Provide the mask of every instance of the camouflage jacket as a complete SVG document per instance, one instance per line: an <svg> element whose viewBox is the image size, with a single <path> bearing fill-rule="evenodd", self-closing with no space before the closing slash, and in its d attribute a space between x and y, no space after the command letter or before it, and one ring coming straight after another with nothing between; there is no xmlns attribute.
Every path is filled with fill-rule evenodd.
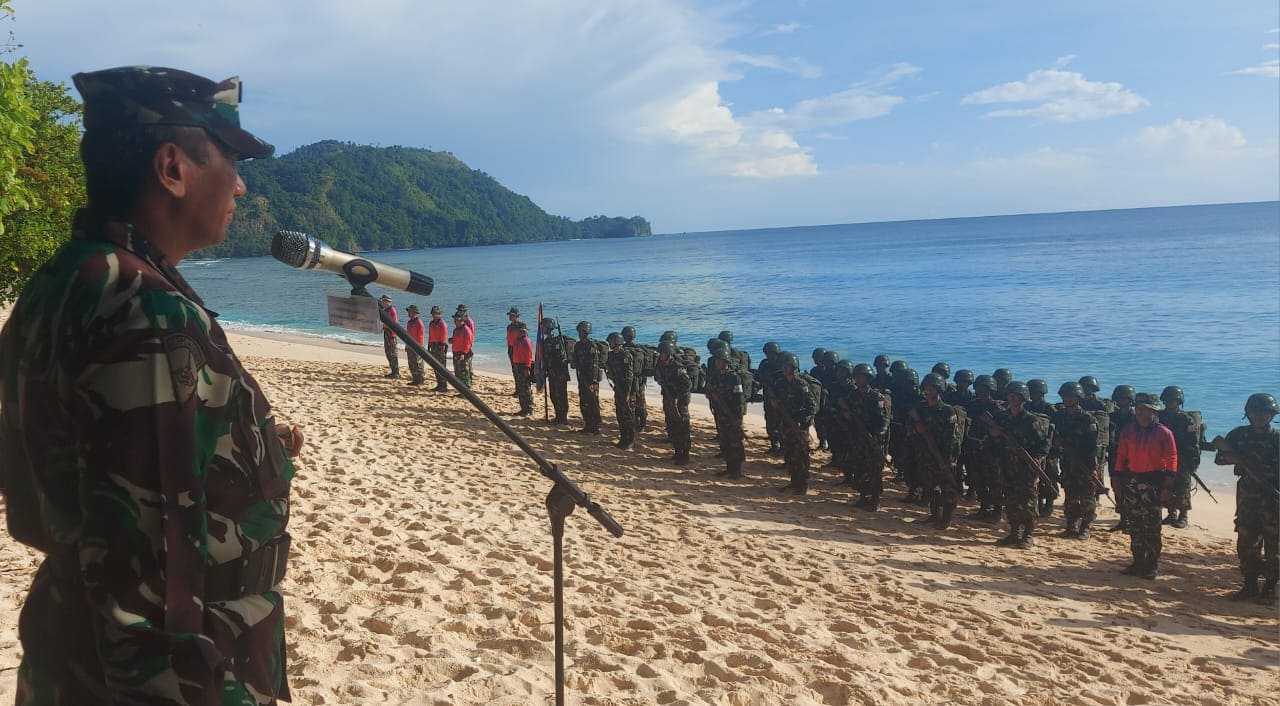
<svg viewBox="0 0 1280 706"><path fill-rule="evenodd" d="M255 704L287 697L282 596L274 586L250 593L212 589L216 580L270 541L273 548L286 537L292 467L275 432L271 410L257 383L236 358L215 318L166 258L129 225L99 220L81 210L72 239L32 276L0 337L0 487L4 487L10 535L47 555L30 587L19 625L24 654L18 677L17 701L42 703Z"/></svg>
<svg viewBox="0 0 1280 706"><path fill-rule="evenodd" d="M585 340L580 340L575 343L572 350L572 366L578 373L580 379L585 378L589 381L599 382L600 372L600 363L599 352L601 343L589 338Z"/></svg>
<svg viewBox="0 0 1280 706"><path fill-rule="evenodd" d="M633 389L634 379L637 373L632 355L624 348L620 347L609 352L607 357L606 366L607 375L616 393L629 395Z"/></svg>
<svg viewBox="0 0 1280 706"><path fill-rule="evenodd" d="M930 406L927 401L923 400L913 407L912 411L933 441L944 462L954 462L960 452L955 443L957 416L952 407L941 401L935 406ZM911 436L916 439L920 446L927 449L927 442L919 434L912 419ZM930 449L925 453L933 453Z"/></svg>
<svg viewBox="0 0 1280 706"><path fill-rule="evenodd" d="M1065 407L1057 411L1053 416L1053 425L1054 443L1061 451L1061 465L1064 473L1092 474L1096 466L1099 431L1095 417L1077 405L1075 408Z"/></svg>
<svg viewBox="0 0 1280 706"><path fill-rule="evenodd" d="M890 422L889 396L871 386L865 392L855 387L836 402L842 418L846 418L849 429L858 438L857 431L859 427L853 422L852 417L857 416L862 423L862 427L875 443L882 446L886 443ZM860 445L865 439L859 441Z"/></svg>
<svg viewBox="0 0 1280 706"><path fill-rule="evenodd" d="M1271 483L1273 487L1280 486L1280 431L1272 428L1261 431L1256 430L1247 424L1234 429L1225 436L1234 449L1252 461L1256 470L1262 474L1263 479ZM1261 496L1270 493L1268 489L1261 487L1247 475L1242 466L1237 464L1234 473L1241 478L1239 485L1238 495L1244 491ZM1215 458L1215 463L1224 465L1228 462L1220 451Z"/></svg>
<svg viewBox="0 0 1280 706"><path fill-rule="evenodd" d="M574 342L564 335L556 335L545 338L542 342L542 358L544 367L548 375L564 378L568 377Z"/></svg>
<svg viewBox="0 0 1280 706"><path fill-rule="evenodd" d="M1202 431L1199 423L1186 411L1165 409L1157 412L1160 422L1170 429L1173 433L1177 450L1179 471L1197 470L1200 462L1200 442Z"/></svg>
<svg viewBox="0 0 1280 706"><path fill-rule="evenodd" d="M741 375L731 366L722 372L717 369L718 365L713 362L708 367L708 374L706 394L723 414L742 416L745 411L745 399Z"/></svg>
<svg viewBox="0 0 1280 706"><path fill-rule="evenodd" d="M798 371L797 370L795 380L789 381L784 377L778 392L778 398L785 415L802 430L807 429L819 407L819 402L814 400L810 393L810 386L814 378Z"/></svg>
<svg viewBox="0 0 1280 706"><path fill-rule="evenodd" d="M666 361L659 359L656 367L655 378L662 390L663 394L677 398L689 395L692 385L687 372L682 362L676 356L669 356Z"/></svg>

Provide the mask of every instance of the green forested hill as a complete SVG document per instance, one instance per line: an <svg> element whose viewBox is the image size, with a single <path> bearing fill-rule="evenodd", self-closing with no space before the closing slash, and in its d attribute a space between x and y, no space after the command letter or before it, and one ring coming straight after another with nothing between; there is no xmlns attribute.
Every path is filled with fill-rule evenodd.
<svg viewBox="0 0 1280 706"><path fill-rule="evenodd" d="M513 193L484 172L472 169L449 153L402 147L373 147L326 141L299 148L279 158L246 162L239 169L249 191L241 200L225 243L198 252L203 257L266 255L272 238L280 228L311 233L338 249L355 251L480 245L583 238L650 236L650 224L640 216L628 218L598 216L578 221L548 214L527 197Z"/></svg>

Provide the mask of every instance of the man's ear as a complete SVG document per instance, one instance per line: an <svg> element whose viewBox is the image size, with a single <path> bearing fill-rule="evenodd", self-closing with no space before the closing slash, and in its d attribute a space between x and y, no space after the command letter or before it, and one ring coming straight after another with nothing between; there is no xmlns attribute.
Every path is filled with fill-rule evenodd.
<svg viewBox="0 0 1280 706"><path fill-rule="evenodd" d="M185 196L191 174L191 160L185 152L174 143L164 143L156 151L152 162L153 174L159 187L173 197L178 198Z"/></svg>

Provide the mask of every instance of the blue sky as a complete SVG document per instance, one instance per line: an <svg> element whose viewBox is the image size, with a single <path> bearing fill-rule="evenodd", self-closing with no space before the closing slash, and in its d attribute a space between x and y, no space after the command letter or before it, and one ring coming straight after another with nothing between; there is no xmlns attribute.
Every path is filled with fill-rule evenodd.
<svg viewBox="0 0 1280 706"><path fill-rule="evenodd" d="M169 65L216 78L239 74L245 82L244 125L285 152L321 139L448 150L559 216L644 215L662 232L1280 199L1280 8L1274 0L1222 2L965 2L777 0L718 3L683 0L364 0L358 2L327 0L124 0L14 0L16 18L8 24L40 79L66 82L77 71L129 64Z"/></svg>

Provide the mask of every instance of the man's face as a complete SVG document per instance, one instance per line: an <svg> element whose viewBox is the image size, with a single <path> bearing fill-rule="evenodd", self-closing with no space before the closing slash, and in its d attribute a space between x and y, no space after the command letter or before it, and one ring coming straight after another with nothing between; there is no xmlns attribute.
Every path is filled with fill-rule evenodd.
<svg viewBox="0 0 1280 706"><path fill-rule="evenodd" d="M1273 420L1276 415L1274 413L1262 410L1255 410L1245 413L1253 427L1257 429L1265 429L1269 428Z"/></svg>
<svg viewBox="0 0 1280 706"><path fill-rule="evenodd" d="M1133 398L1127 397L1115 397L1113 400L1118 410L1123 412L1131 409L1133 405Z"/></svg>
<svg viewBox="0 0 1280 706"><path fill-rule="evenodd" d="M785 379L789 381L794 381L796 377L796 369L788 365L784 365L782 369Z"/></svg>
<svg viewBox="0 0 1280 706"><path fill-rule="evenodd" d="M940 399L940 393L938 389L931 385L929 385L921 388L921 391L927 402L931 406L936 405Z"/></svg>
<svg viewBox="0 0 1280 706"><path fill-rule="evenodd" d="M1140 426L1145 427L1150 426L1157 416L1157 412L1149 407L1145 406L1135 406L1134 411L1135 419Z"/></svg>
<svg viewBox="0 0 1280 706"><path fill-rule="evenodd" d="M192 250L219 244L223 241L236 209L236 199L246 194L246 186L237 171L235 155L215 139L206 136L207 143L205 164L200 164L194 155L187 155L192 176L183 200L190 246Z"/></svg>

